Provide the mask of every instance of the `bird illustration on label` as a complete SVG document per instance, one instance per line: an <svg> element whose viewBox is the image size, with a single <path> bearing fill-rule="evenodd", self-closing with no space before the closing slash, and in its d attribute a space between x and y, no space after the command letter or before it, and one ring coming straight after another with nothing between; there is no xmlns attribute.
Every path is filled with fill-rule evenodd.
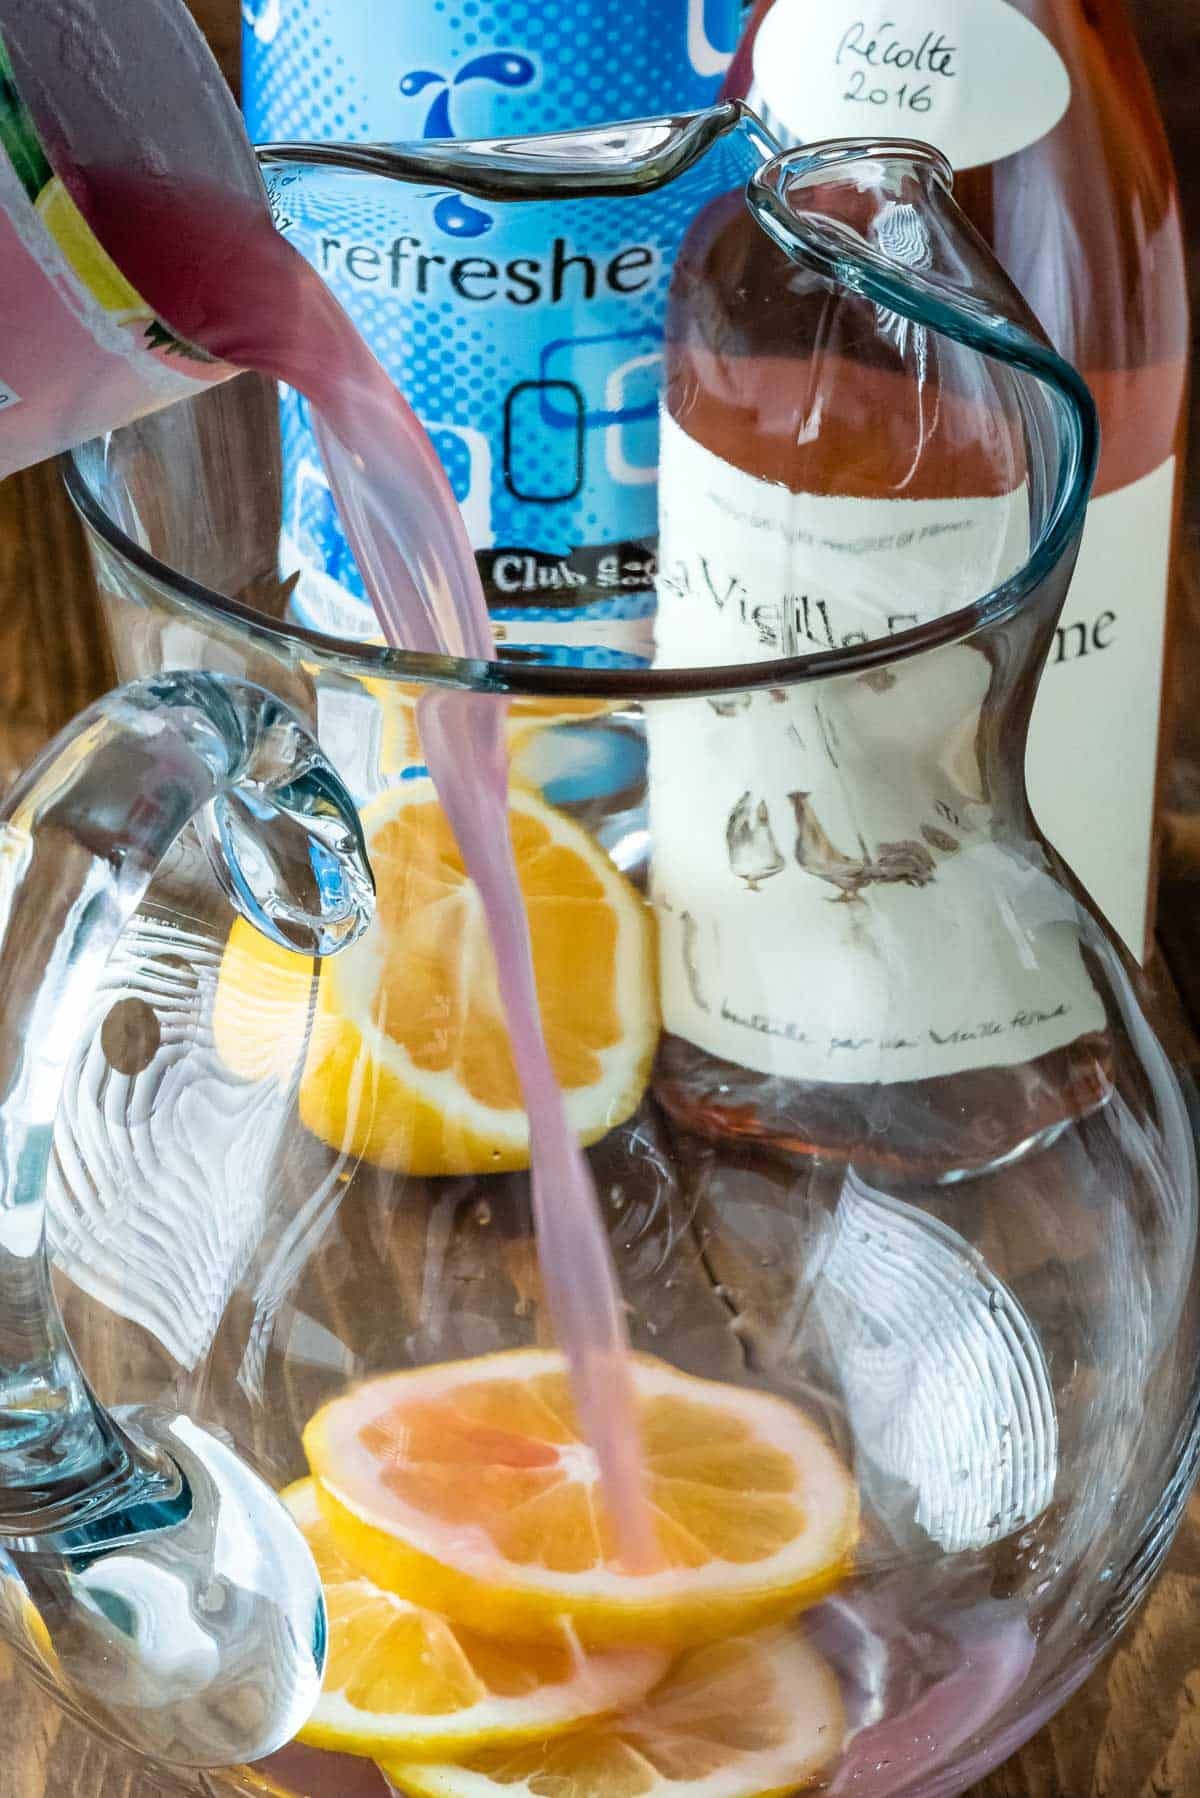
<svg viewBox="0 0 1200 1798"><path fill-rule="evenodd" d="M755 805L751 792L746 790L727 821L726 837L729 865L732 872L744 881L749 892L757 892L761 884L783 870L786 864L771 827L767 801L763 798Z"/></svg>
<svg viewBox="0 0 1200 1798"><path fill-rule="evenodd" d="M936 864L930 850L915 838L879 843L873 856L860 836L858 857L845 854L833 844L812 807L810 793L795 790L789 794L798 832L794 851L797 864L808 873L839 888L835 903L862 903L862 889L873 884L903 884L920 889L936 879Z"/></svg>

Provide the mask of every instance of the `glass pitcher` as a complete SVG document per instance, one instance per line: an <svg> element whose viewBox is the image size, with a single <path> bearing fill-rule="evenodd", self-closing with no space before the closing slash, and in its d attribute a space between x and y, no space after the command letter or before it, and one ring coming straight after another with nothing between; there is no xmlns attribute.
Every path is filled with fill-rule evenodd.
<svg viewBox="0 0 1200 1798"><path fill-rule="evenodd" d="M640 639L614 652L603 618L507 620L497 663L452 662L328 638L293 622L274 391L244 376L83 448L68 466L126 688L54 745L6 807L4 1331L0 1503L8 1632L33 1674L96 1729L150 1757L179 1791L479 1798L493 1789L755 1794L804 1788L874 1798L949 1798L1013 1750L1085 1676L1147 1588L1183 1509L1196 1463L1196 1172L1187 1109L1139 978L1028 812L1024 731L1073 561L1096 450L1092 406L955 211L944 165L914 145L828 146L780 157L742 110L558 139L279 156L294 229L344 203L368 223L451 186L478 203L569 208L573 243L603 243L615 209L673 206L679 235L662 350L660 564ZM526 1138L477 909L423 763L417 702L447 686L506 712L511 814L549 1045L606 1212L628 1315L662 1565L642 1573L619 1564L543 1308L530 1222ZM756 334L767 309L790 349L766 355Z"/></svg>

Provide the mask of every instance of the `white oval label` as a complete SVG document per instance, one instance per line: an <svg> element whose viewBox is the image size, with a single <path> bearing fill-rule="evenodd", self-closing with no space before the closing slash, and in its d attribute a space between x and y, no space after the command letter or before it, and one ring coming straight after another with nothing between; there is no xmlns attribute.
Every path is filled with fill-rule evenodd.
<svg viewBox="0 0 1200 1798"><path fill-rule="evenodd" d="M831 137L911 137L935 143L957 171L992 163L1037 142L1061 120L1071 100L1070 74L1047 36L1004 0L884 0L871 11L859 0L777 0L758 32L754 47L752 99L771 128L791 142L811 142Z"/></svg>

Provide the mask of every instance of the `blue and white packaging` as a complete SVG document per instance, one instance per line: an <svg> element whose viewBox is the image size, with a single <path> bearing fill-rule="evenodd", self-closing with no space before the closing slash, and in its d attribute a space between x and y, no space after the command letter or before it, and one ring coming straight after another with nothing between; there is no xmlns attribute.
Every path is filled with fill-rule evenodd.
<svg viewBox="0 0 1200 1798"><path fill-rule="evenodd" d="M305 175L290 194L287 173L272 178L279 222L321 271L427 425L462 507L499 635L570 662L641 661L650 637L655 565L657 429L663 311L681 221L671 196L502 205L449 191L360 177ZM245 0L244 104L254 140L394 141L519 135L701 108L716 98L736 40L742 0ZM335 514L303 401L283 396L285 573L300 572L292 604L301 621L346 637L371 638L378 629Z"/></svg>

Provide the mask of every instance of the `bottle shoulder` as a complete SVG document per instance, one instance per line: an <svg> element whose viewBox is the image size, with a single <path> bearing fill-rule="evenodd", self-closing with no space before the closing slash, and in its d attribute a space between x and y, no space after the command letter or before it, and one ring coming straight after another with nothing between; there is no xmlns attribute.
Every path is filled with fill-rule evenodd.
<svg viewBox="0 0 1200 1798"><path fill-rule="evenodd" d="M960 204L992 247L1058 347L1087 373L1179 363L1179 393L1189 337L1182 238L1174 169L1150 79L1121 0L988 0L995 10L1011 9L1044 36L1046 53L1065 77L1061 109L1031 141L986 163L959 168L955 189ZM947 6L947 18L960 21L944 95L925 117L906 124L904 133L938 140L938 120L993 113L998 123L986 136L1002 146L1015 135L1001 121L1030 103L988 57L988 32L969 34L959 8ZM730 90L755 97L756 43L774 9L785 8L792 26L786 41L795 57L806 43L804 17L819 0L761 0L730 74ZM812 31L813 53L837 58L846 34L838 35L840 17L861 11L848 0L821 0ZM838 113L839 129L858 131L853 118L864 109L846 105ZM913 49L897 25L897 57ZM885 60L896 46L868 45ZM837 16L830 36L828 8ZM912 9L899 6L897 20Z"/></svg>
<svg viewBox="0 0 1200 1798"><path fill-rule="evenodd" d="M1157 467L1181 446L1190 338L1184 245L1174 168L1149 75L1122 0L987 0L988 8L1012 10L1045 36L1047 53L1067 77L1070 95L1052 124L1014 152L956 172L955 197L1030 305L1051 342L1088 377L1101 412L1105 441L1098 492L1122 486ZM957 109L997 114L996 130L982 134L999 142L1014 140L1003 109L1029 107L1029 96L1005 84L989 56L983 10L967 13L952 0L896 0L893 49L877 48L879 57L912 51L914 20L925 30L944 16L957 59L943 87ZM730 72L729 91L757 98L755 45L775 8L786 9L790 25L785 41L796 58L810 40L813 57L835 59L845 36L859 27L858 0L760 0ZM906 133L938 140L936 106L924 122L905 126ZM861 108L844 107L824 120L849 133ZM811 69L795 87L795 95L830 95L812 86Z"/></svg>
<svg viewBox="0 0 1200 1798"><path fill-rule="evenodd" d="M1048 6L1041 0L1034 8L1070 70L1071 104L1055 129L1017 155L958 177L958 200L980 228L1060 349L1088 374L1180 363L1187 357L1188 323L1183 246L1175 172L1148 75L1124 12L1110 0Z"/></svg>

